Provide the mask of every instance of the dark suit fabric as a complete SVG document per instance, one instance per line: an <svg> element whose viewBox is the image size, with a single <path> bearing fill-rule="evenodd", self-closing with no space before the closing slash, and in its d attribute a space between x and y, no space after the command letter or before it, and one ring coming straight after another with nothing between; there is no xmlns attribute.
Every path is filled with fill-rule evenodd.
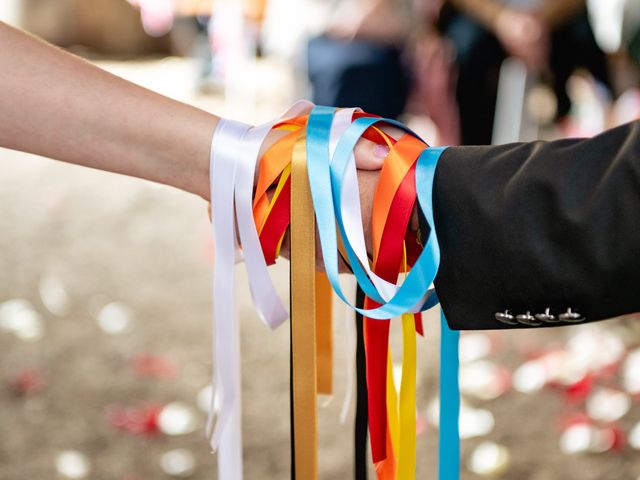
<svg viewBox="0 0 640 480"><path fill-rule="evenodd" d="M534 314L549 308L552 314L558 314L570 308L581 313L587 322L640 311L640 120L604 133L592 139L576 139L497 146L451 147L444 152L437 169L434 190L434 216L442 257L435 285L441 303L450 325L453 329L482 329L511 328L495 319L496 312L510 310L514 315L529 311Z"/></svg>

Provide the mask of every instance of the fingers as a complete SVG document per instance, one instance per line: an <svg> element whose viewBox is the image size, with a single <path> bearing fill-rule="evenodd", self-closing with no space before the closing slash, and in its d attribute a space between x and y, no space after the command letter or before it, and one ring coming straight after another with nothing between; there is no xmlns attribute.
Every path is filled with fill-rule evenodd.
<svg viewBox="0 0 640 480"><path fill-rule="evenodd" d="M356 165L357 168L363 170L377 170L381 168L387 155L388 155L390 148L386 145L380 145L366 139L361 139L354 150Z"/></svg>
<svg viewBox="0 0 640 480"><path fill-rule="evenodd" d="M377 170L381 169L385 159L390 151L388 144L378 144L361 137L354 150L356 166L359 170ZM385 126L380 129L395 140L400 139L405 133L399 128L389 126Z"/></svg>

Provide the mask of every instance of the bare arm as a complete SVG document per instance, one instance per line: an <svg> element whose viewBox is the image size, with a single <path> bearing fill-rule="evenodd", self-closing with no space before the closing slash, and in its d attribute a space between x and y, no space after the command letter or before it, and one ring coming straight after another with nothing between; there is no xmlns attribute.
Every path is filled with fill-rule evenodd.
<svg viewBox="0 0 640 480"><path fill-rule="evenodd" d="M208 162L211 138L219 117L150 91L106 72L81 59L0 22L0 146L41 155L67 162L138 177L174 186L207 198L209 194L208 178L209 170Z"/></svg>
<svg viewBox="0 0 640 480"><path fill-rule="evenodd" d="M36 154L66 162L142 178L170 185L209 199L209 156L212 136L219 118L202 110L168 98L110 74L77 57L0 22L0 146ZM372 142L361 140L355 149L358 168L378 169L383 161ZM273 131L262 146L266 149L281 136L282 132Z"/></svg>
<svg viewBox="0 0 640 480"><path fill-rule="evenodd" d="M489 30L493 31L495 22L496 19L504 7L501 4L494 0L451 0L451 2L455 7L473 17Z"/></svg>
<svg viewBox="0 0 640 480"><path fill-rule="evenodd" d="M586 7L585 0L565 0L561 1L553 0L546 0L543 4L540 13L546 24L552 29L573 15Z"/></svg>
<svg viewBox="0 0 640 480"><path fill-rule="evenodd" d="M503 10L511 10L495 0L451 0L451 3L459 9L469 14L491 31L495 31L496 27L496 21ZM536 13L548 28L552 28L561 23L572 15L585 7L585 0L545 0L540 8Z"/></svg>

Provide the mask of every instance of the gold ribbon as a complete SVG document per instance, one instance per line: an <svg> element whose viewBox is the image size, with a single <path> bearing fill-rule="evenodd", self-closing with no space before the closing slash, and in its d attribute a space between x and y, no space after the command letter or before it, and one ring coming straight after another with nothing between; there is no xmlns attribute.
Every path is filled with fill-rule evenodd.
<svg viewBox="0 0 640 480"><path fill-rule="evenodd" d="M320 272L316 272L315 284L316 300L315 316L317 340L316 347L317 369L317 389L319 394L332 395L333 360L332 329L332 306L333 298L332 287L325 273Z"/></svg>
<svg viewBox="0 0 640 480"><path fill-rule="evenodd" d="M317 383L316 360L315 285L315 220L306 165L306 142L303 134L297 141L292 155L291 186L291 328L292 352L293 406L293 432L295 440L295 478L299 480L317 480L317 418L316 405Z"/></svg>

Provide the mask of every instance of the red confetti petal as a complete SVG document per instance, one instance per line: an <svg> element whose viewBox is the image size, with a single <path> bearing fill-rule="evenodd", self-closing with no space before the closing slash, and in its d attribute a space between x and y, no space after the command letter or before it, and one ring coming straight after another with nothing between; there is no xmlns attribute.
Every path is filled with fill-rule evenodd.
<svg viewBox="0 0 640 480"><path fill-rule="evenodd" d="M26 369L21 371L12 378L10 382L13 389L18 393L22 395L30 394L39 392L44 388L45 384L43 376L39 370L33 369Z"/></svg>
<svg viewBox="0 0 640 480"><path fill-rule="evenodd" d="M132 361L132 365L137 376L144 377L148 377L162 379L170 379L178 376L178 366L170 359L164 356L159 356L151 354L137 354Z"/></svg>

